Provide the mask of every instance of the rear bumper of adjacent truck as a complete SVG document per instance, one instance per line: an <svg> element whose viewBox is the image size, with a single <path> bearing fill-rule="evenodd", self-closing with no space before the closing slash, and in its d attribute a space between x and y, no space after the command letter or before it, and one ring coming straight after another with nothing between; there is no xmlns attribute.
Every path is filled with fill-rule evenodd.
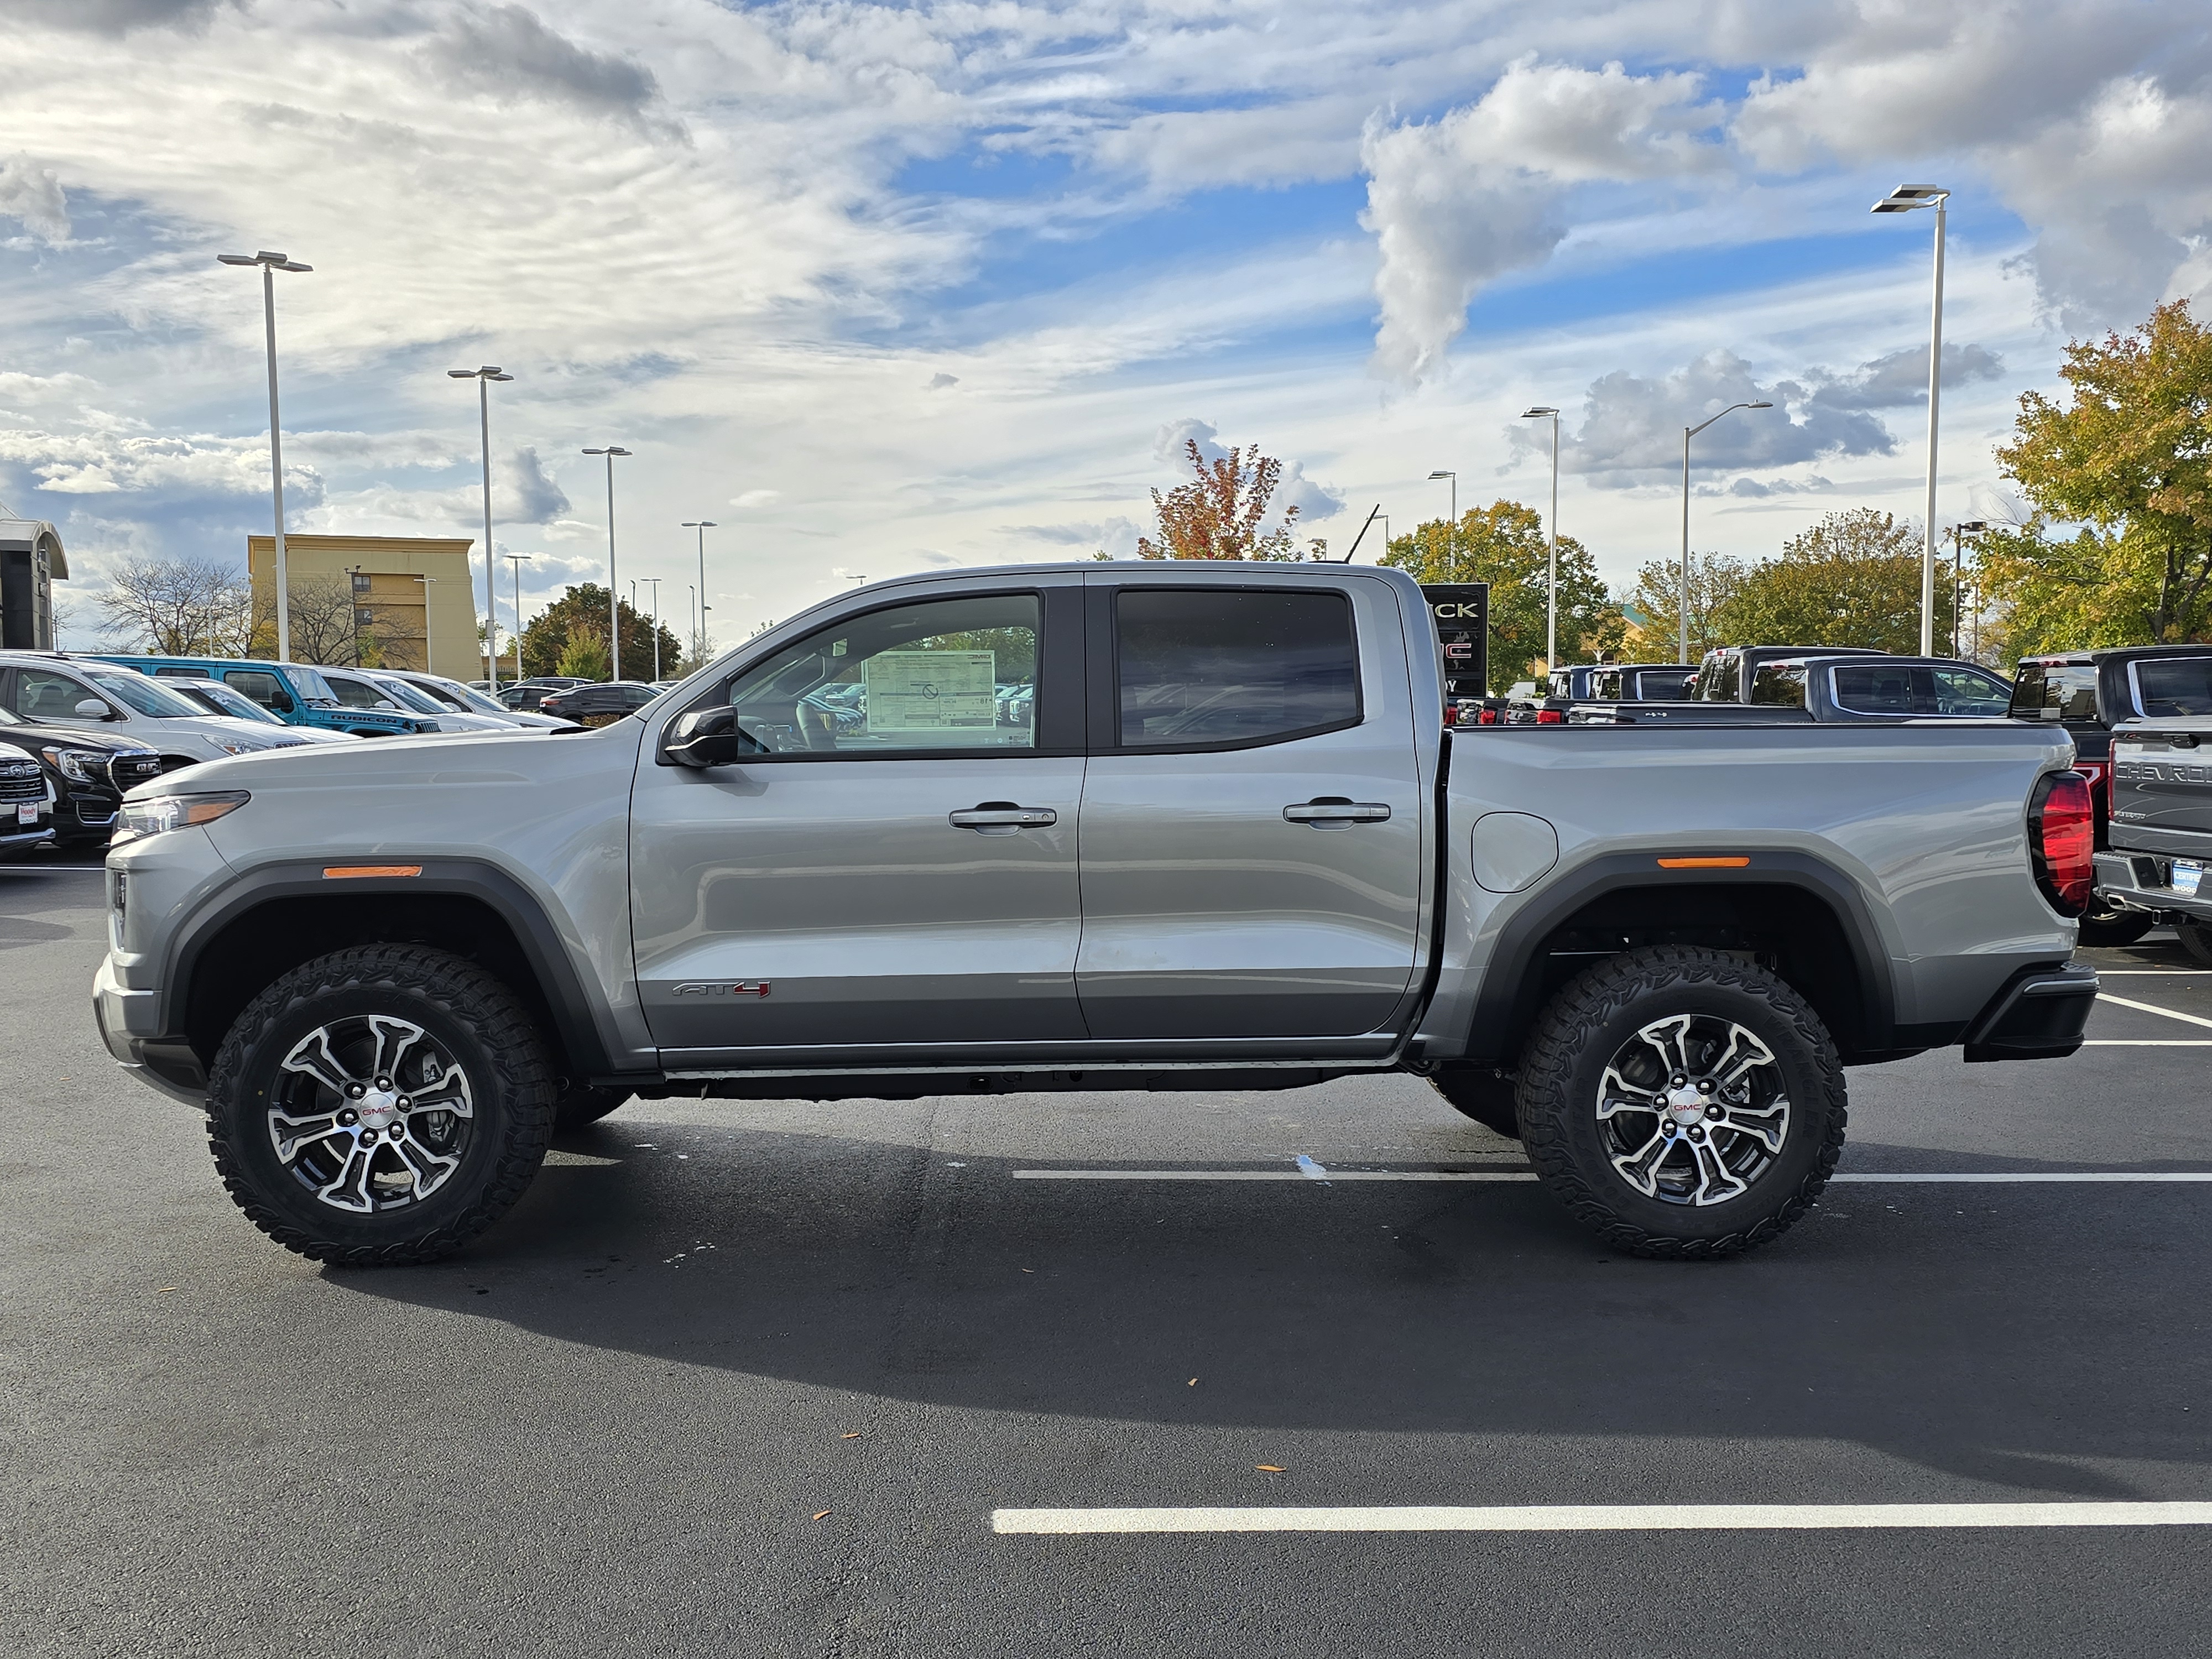
<svg viewBox="0 0 2212 1659"><path fill-rule="evenodd" d="M2116 908L2160 914L2172 914L2212 923L2212 893L2201 887L2194 896L2179 893L2172 886L2173 858L2168 854L2134 851L2106 851L2095 854L2095 887L2101 898Z"/></svg>

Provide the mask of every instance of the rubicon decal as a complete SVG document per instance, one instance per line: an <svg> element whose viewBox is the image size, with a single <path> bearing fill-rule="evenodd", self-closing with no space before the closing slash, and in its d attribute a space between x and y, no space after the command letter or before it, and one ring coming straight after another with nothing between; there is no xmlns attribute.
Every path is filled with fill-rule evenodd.
<svg viewBox="0 0 2212 1659"><path fill-rule="evenodd" d="M679 983L673 987L672 994L678 997L691 996L715 997L737 996L768 997L771 993L771 982L764 980L755 981L693 981Z"/></svg>

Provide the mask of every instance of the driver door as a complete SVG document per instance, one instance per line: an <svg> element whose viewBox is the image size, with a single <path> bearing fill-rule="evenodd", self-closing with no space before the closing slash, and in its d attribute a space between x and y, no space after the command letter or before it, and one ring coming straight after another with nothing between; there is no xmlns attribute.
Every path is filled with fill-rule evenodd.
<svg viewBox="0 0 2212 1659"><path fill-rule="evenodd" d="M947 598L917 598L852 612L761 659L675 713L727 703L735 712L744 753L736 763L694 770L645 752L632 799L632 926L640 991L652 1032L672 1064L769 1050L993 1048L1082 1036L1073 975L1080 927L1075 830L1082 789L1080 586L1074 581Z"/></svg>

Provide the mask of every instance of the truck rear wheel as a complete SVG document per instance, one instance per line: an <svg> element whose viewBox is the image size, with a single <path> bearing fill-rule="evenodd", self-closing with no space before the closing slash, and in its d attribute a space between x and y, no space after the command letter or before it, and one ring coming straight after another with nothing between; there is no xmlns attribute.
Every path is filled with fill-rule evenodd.
<svg viewBox="0 0 2212 1659"><path fill-rule="evenodd" d="M2149 913L2116 908L2109 909L2093 909L2080 918L2077 944L2083 947L2117 947L2134 944L2149 932L2157 920Z"/></svg>
<svg viewBox="0 0 2212 1659"><path fill-rule="evenodd" d="M1512 1078L1502 1075L1494 1067L1444 1065L1429 1076L1431 1085L1457 1110L1501 1136L1516 1139L1521 1137L1515 1102L1516 1085Z"/></svg>
<svg viewBox="0 0 2212 1659"><path fill-rule="evenodd" d="M2212 966L2212 925L2192 919L2183 919L2175 923L2175 931L2178 939L2189 957L2201 966Z"/></svg>
<svg viewBox="0 0 2212 1659"><path fill-rule="evenodd" d="M1847 1091L1834 1045L1818 1017L1786 983L1765 970L1702 947L1657 946L1623 951L1568 983L1540 1015L1523 1054L1516 1104L1523 1141L1543 1183L1613 1248L1645 1256L1694 1260L1732 1254L1778 1237L1808 1210L1834 1168L1844 1139Z"/></svg>
<svg viewBox="0 0 2212 1659"><path fill-rule="evenodd" d="M505 1213L536 1175L553 1124L556 1084L542 1040L520 1002L501 981L465 959L424 945L380 945L343 950L293 969L254 998L231 1027L210 1070L210 1141L224 1185L252 1222L284 1247L316 1260L348 1267L413 1264L447 1255Z"/></svg>

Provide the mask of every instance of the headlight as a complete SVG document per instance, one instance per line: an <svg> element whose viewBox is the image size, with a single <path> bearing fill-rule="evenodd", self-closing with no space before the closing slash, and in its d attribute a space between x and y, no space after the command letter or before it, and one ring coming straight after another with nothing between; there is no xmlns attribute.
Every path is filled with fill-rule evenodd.
<svg viewBox="0 0 2212 1659"><path fill-rule="evenodd" d="M179 828L210 823L246 804L251 797L245 791L195 794L160 795L137 799L126 799L120 808L120 827L125 834L132 837L149 836Z"/></svg>
<svg viewBox="0 0 2212 1659"><path fill-rule="evenodd" d="M97 785L104 781L98 775L97 769L110 757L107 751L46 746L42 751L48 762L71 781L88 785Z"/></svg>

